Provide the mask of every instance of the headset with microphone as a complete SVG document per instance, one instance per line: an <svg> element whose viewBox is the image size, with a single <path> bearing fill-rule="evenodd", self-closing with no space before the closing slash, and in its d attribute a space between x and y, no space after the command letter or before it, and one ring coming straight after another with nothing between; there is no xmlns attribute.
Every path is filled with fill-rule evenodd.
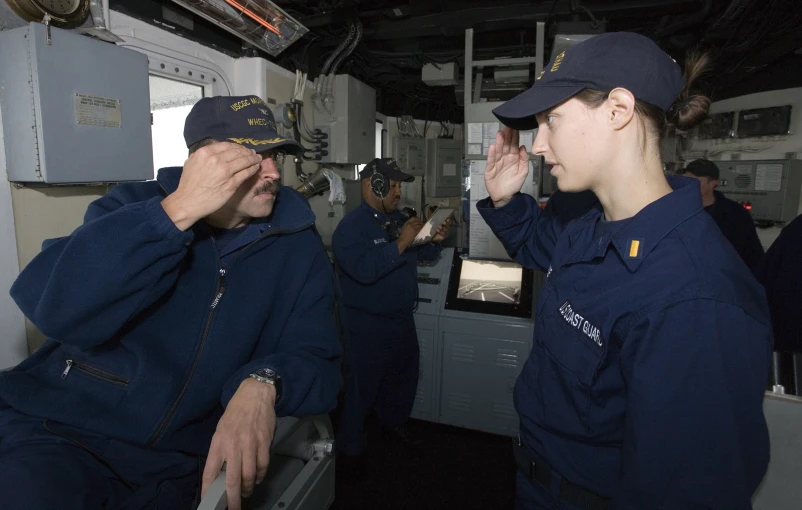
<svg viewBox="0 0 802 510"><path fill-rule="evenodd" d="M378 172L376 164L373 167L373 173L370 179L370 185L371 189L376 196L383 199L389 195L390 187L388 182L386 178L383 173Z"/></svg>
<svg viewBox="0 0 802 510"><path fill-rule="evenodd" d="M373 164L373 173L370 178L370 187L375 196L381 199L382 209L387 219L384 223L379 219L378 214L374 214L375 219L379 222L382 227L388 234L390 242L392 242L399 237L401 226L397 221L390 220L384 205L384 199L389 195L390 191L389 181L385 175L377 170L377 165ZM406 207L402 214L406 221L409 217L411 210L414 216L414 211Z"/></svg>

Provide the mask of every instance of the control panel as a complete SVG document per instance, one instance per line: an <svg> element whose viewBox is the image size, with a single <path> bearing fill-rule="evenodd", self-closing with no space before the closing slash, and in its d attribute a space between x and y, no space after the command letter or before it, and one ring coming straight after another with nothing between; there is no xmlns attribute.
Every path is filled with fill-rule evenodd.
<svg viewBox="0 0 802 510"><path fill-rule="evenodd" d="M797 216L799 207L802 184L802 160L786 159L788 160L757 160L715 161L720 172L717 190L729 198L739 203L749 211L755 221L788 222Z"/></svg>
<svg viewBox="0 0 802 510"><path fill-rule="evenodd" d="M441 309L442 303L443 285L447 283L451 260L449 248L445 248L437 259L432 261L418 261L417 268L417 281L418 285L417 302L417 314L426 314L436 316Z"/></svg>

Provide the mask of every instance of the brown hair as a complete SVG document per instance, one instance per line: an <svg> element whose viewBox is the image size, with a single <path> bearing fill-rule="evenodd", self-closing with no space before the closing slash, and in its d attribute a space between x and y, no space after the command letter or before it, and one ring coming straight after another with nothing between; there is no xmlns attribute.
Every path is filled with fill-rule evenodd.
<svg viewBox="0 0 802 510"><path fill-rule="evenodd" d="M212 138L205 138L193 144L188 148L189 152L189 155L191 155L195 152L201 148L212 144L218 142Z"/></svg>
<svg viewBox="0 0 802 510"><path fill-rule="evenodd" d="M703 94L695 91L696 83L701 76L707 72L711 61L707 54L691 54L687 57L684 71L685 77L685 86L669 110L665 112L653 105L637 100L635 107L636 112L645 123L644 130L650 127L652 132L658 135L658 141L662 141L671 126L675 126L682 130L687 130L699 124L707 118L710 104L710 99ZM574 96L590 108L599 108L609 96L609 92L586 89Z"/></svg>

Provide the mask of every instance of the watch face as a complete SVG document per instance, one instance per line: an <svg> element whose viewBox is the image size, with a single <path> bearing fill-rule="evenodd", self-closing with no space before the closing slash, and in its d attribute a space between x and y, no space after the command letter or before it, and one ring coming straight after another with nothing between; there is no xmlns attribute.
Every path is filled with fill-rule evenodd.
<svg viewBox="0 0 802 510"><path fill-rule="evenodd" d="M275 371L271 369L257 369L255 373L259 376L269 378L274 378L276 375Z"/></svg>

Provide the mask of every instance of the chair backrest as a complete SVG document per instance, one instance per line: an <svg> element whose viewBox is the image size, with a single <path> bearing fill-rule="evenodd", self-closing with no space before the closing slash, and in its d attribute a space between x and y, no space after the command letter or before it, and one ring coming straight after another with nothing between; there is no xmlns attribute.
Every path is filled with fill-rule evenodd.
<svg viewBox="0 0 802 510"><path fill-rule="evenodd" d="M772 392L766 392L764 399L764 411L769 429L771 449L771 458L767 472L752 501L754 510L799 510L802 506L802 398L794 396L776 394Z"/></svg>

